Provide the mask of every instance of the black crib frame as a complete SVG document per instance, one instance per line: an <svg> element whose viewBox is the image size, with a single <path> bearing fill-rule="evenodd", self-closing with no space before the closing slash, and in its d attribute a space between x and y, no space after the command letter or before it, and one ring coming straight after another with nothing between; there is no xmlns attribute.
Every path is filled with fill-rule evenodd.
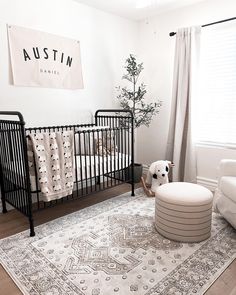
<svg viewBox="0 0 236 295"><path fill-rule="evenodd" d="M33 214L34 211L54 206L55 204L70 200L77 199L83 196L110 188L126 182L131 183L131 195L134 196L134 122L133 113L129 110L103 109L105 110L97 110L95 114L95 124L84 124L29 128L25 128L25 122L21 113L14 111L0 111L0 116L6 119L0 119L0 178L2 209L2 213L7 213L6 202L29 218L30 232L30 236L35 236ZM27 137L29 133L64 131L66 130L74 130L75 152L75 165L77 166L76 161L81 161L81 153L75 149L81 149L81 139L85 139L85 134L92 134L88 138L94 138L97 132L101 132L105 134L112 132L114 133L115 143L119 151L128 155L128 166L124 166L118 156L118 162L114 162L111 171L104 172L104 159L105 155L102 155L103 174L96 175L96 166L92 172L92 160L96 158L89 151L84 160L90 163L88 170L85 162L85 177L82 176L82 170L79 179L77 173L77 168L74 170L76 171L73 194L62 199L49 202L44 202L40 200L38 184L36 180L36 190L32 192L31 188L27 149ZM92 129L88 131L83 130L83 128L97 126L110 126L103 129ZM12 120L12 116L17 116L19 120ZM76 147L76 140L80 143ZM91 142L87 147L91 148ZM87 176L89 171L90 178ZM37 173L35 170L36 176L37 180Z"/></svg>

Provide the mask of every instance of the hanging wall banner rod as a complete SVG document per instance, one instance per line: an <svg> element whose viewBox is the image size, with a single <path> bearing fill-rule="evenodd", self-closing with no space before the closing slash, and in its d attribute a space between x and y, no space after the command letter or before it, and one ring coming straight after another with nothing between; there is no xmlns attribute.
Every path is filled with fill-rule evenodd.
<svg viewBox="0 0 236 295"><path fill-rule="evenodd" d="M236 17L231 17L233 18L226 19L211 23L203 25L200 27L205 27L221 23L229 21L236 20ZM173 36L176 35L176 32L171 32L170 31L169 36Z"/></svg>

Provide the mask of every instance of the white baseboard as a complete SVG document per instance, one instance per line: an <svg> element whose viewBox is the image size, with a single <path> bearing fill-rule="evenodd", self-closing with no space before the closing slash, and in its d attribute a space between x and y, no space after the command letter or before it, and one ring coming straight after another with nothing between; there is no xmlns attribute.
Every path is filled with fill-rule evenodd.
<svg viewBox="0 0 236 295"><path fill-rule="evenodd" d="M207 188L213 192L214 192L217 186L217 180L207 178L203 177L197 177L197 184L201 185Z"/></svg>

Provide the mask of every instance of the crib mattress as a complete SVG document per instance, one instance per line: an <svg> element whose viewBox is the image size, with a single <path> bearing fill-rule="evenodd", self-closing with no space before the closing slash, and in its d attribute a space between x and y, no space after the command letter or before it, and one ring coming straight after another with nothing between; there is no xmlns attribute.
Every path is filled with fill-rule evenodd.
<svg viewBox="0 0 236 295"><path fill-rule="evenodd" d="M82 181L90 178L95 177L101 176L108 173L126 168L131 164L131 156L126 154L116 153L116 155L101 156L95 155L87 156L81 155L77 155L75 161L74 166L76 167L75 174L75 180ZM17 179L19 183L19 178L23 176L23 171L18 171L18 173L10 167L14 167L14 165L4 165L5 174L4 174L9 181L10 182L15 179ZM36 179L34 175L30 175L31 190L36 192Z"/></svg>
<svg viewBox="0 0 236 295"><path fill-rule="evenodd" d="M129 166L131 162L131 157L128 155L123 154L119 153L120 154L105 157L94 155L96 156L77 156L76 158L77 174L77 179L80 180L84 180L84 179L103 175L110 172L119 170Z"/></svg>

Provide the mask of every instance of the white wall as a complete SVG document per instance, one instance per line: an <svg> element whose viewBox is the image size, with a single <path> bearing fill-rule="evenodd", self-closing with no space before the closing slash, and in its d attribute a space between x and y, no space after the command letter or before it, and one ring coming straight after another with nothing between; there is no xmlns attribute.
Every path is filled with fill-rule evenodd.
<svg viewBox="0 0 236 295"><path fill-rule="evenodd" d="M129 53L135 53L138 28L135 22L116 16L98 10L78 3L72 0L0 0L0 7L0 92L0 110L20 110L24 116L27 126L74 123L78 122L86 111L94 111L99 108L108 108L114 106L115 86L119 85L123 70L123 63ZM59 35L62 36L80 40L83 77L84 81L84 89L80 90L70 90L39 88L16 87L9 84L9 76L8 51L6 23L21 26Z"/></svg>
<svg viewBox="0 0 236 295"><path fill-rule="evenodd" d="M149 86L148 91L149 97L157 97L163 101L163 106L159 114L154 120L149 128L140 128L138 132L138 161L148 164L158 159L165 159L165 154L168 130L168 124L170 113L170 105L171 99L173 66L175 37L169 37L169 32L174 31L181 27L204 24L235 16L236 4L236 0L210 0L172 11L140 22L139 49L139 58L144 61L145 75L142 80ZM221 158L236 158L236 151L219 148L212 148L198 147L197 152L198 176L200 181L207 180L215 182L217 172L216 168Z"/></svg>

